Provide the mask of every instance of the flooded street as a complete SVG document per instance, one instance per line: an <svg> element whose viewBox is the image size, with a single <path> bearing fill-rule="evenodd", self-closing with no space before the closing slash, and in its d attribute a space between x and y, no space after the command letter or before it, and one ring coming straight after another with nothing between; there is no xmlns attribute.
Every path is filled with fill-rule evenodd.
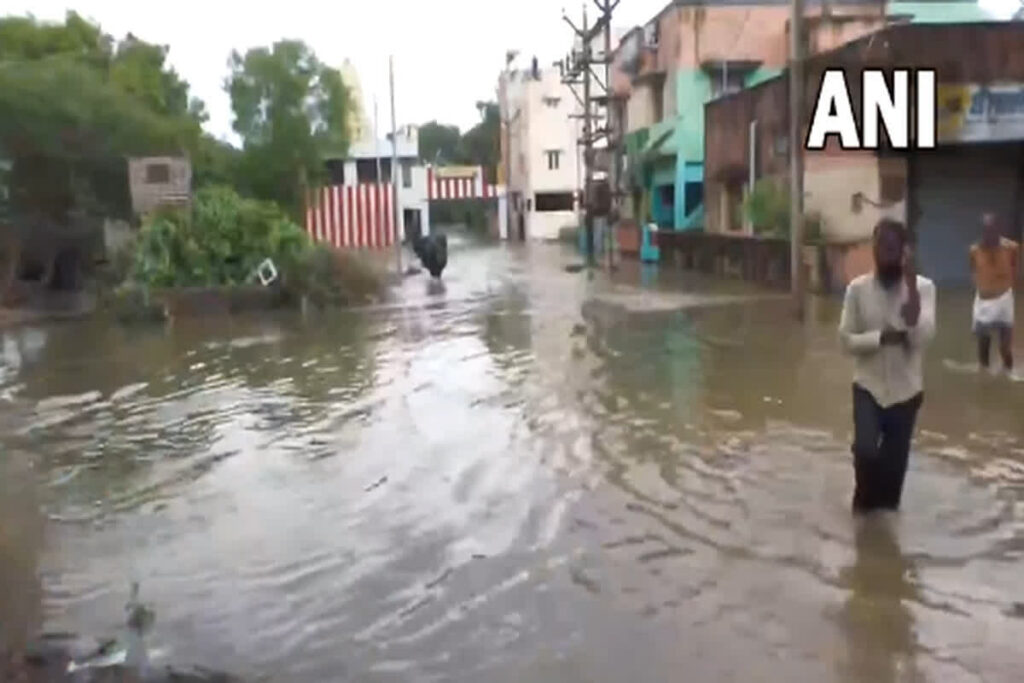
<svg viewBox="0 0 1024 683"><path fill-rule="evenodd" d="M841 356L836 337L839 301L816 301L805 326L790 321L786 300L763 297L673 310L630 311L614 297L630 291L562 268L576 258L553 247L489 248L454 245L443 288L410 277L398 306L327 316L181 321L166 329L74 323L4 332L0 370L0 575L9 591L0 602L0 624L37 623L49 630L102 634L119 630L131 581L157 612L152 642L168 661L197 664L276 681L865 681L1015 681L1024 662L1024 383L970 373L969 297L939 293L938 336L928 358L925 397L901 515L892 523L856 527L851 517L850 362ZM667 272L649 286L700 293L706 285L673 283ZM653 279L633 266L618 275L623 285Z"/></svg>

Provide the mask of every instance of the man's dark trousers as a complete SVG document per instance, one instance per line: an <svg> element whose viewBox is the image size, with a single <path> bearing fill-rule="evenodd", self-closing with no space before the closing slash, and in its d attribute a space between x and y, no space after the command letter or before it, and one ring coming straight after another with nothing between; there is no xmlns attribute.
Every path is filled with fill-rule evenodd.
<svg viewBox="0 0 1024 683"><path fill-rule="evenodd" d="M912 438L918 412L923 401L923 394L919 393L909 400L883 409L869 392L854 383L853 392L854 441L852 447L856 484L853 502L854 512L866 512L874 510L897 510L900 504Z"/></svg>

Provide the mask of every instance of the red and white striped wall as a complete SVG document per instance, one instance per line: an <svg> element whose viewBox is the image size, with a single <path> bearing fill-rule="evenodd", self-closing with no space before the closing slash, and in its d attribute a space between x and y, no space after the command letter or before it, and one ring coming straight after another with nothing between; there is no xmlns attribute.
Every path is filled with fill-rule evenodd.
<svg viewBox="0 0 1024 683"><path fill-rule="evenodd" d="M395 236L391 183L380 184L340 185L324 187L311 192L307 201L306 230L315 242L325 242L336 248L378 248L394 245Z"/></svg>
<svg viewBox="0 0 1024 683"><path fill-rule="evenodd" d="M485 179L482 167L476 167L472 175L468 175L453 177L445 177L436 173L434 167L427 166L427 175L428 200L490 199L498 197L501 192L499 186L488 184Z"/></svg>

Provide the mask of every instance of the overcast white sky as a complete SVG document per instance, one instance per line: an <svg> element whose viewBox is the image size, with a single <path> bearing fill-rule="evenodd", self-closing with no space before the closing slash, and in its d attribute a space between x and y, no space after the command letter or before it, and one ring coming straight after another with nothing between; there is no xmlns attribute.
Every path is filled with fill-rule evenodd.
<svg viewBox="0 0 1024 683"><path fill-rule="evenodd" d="M560 18L563 5L574 18L580 14L581 0L335 0L331 2L307 0L262 3L233 0L179 0L169 3L129 2L125 0L5 0L3 14L33 14L42 19L61 19L69 8L99 22L105 31L120 39L128 31L145 40L170 46L169 60L192 87L192 93L205 101L212 117L207 129L219 136L232 139L230 102L223 88L229 52L272 43L283 38L298 38L309 44L323 61L338 66L348 58L359 73L367 110L372 123L374 95L379 102L379 124L382 130L390 126L388 94L388 54L394 54L396 75L396 106L399 125L435 119L467 128L477 122L476 100L494 98L497 78L507 49L519 49L524 58L536 54L543 64L552 62L568 50L573 34ZM668 0L621 0L614 25L641 25L665 5ZM982 5L1003 16L1019 5L1017 0L981 0Z"/></svg>

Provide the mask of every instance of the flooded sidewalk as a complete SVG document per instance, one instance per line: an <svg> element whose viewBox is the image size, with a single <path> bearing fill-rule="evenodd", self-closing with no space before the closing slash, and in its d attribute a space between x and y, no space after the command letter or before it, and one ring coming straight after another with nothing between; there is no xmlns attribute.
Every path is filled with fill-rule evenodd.
<svg viewBox="0 0 1024 683"><path fill-rule="evenodd" d="M414 276L401 285L401 304L334 315L183 321L166 328L130 329L75 322L3 333L0 357L0 473L16 471L26 495L4 501L4 518L41 531L0 536L14 578L41 594L36 608L0 615L0 623L36 621L48 630L102 635L121 627L126 587L136 580L156 613L152 639L163 660L272 681L806 681L810 682L1015 681L1024 662L1024 591L1020 579L1024 520L1024 384L970 372L969 296L939 292L938 336L927 362L925 399L901 514L858 527L850 517L850 363L837 348L838 300L815 301L805 324L793 323L785 295L631 266L612 277L565 272L575 257L554 247L454 246L442 285Z"/></svg>

